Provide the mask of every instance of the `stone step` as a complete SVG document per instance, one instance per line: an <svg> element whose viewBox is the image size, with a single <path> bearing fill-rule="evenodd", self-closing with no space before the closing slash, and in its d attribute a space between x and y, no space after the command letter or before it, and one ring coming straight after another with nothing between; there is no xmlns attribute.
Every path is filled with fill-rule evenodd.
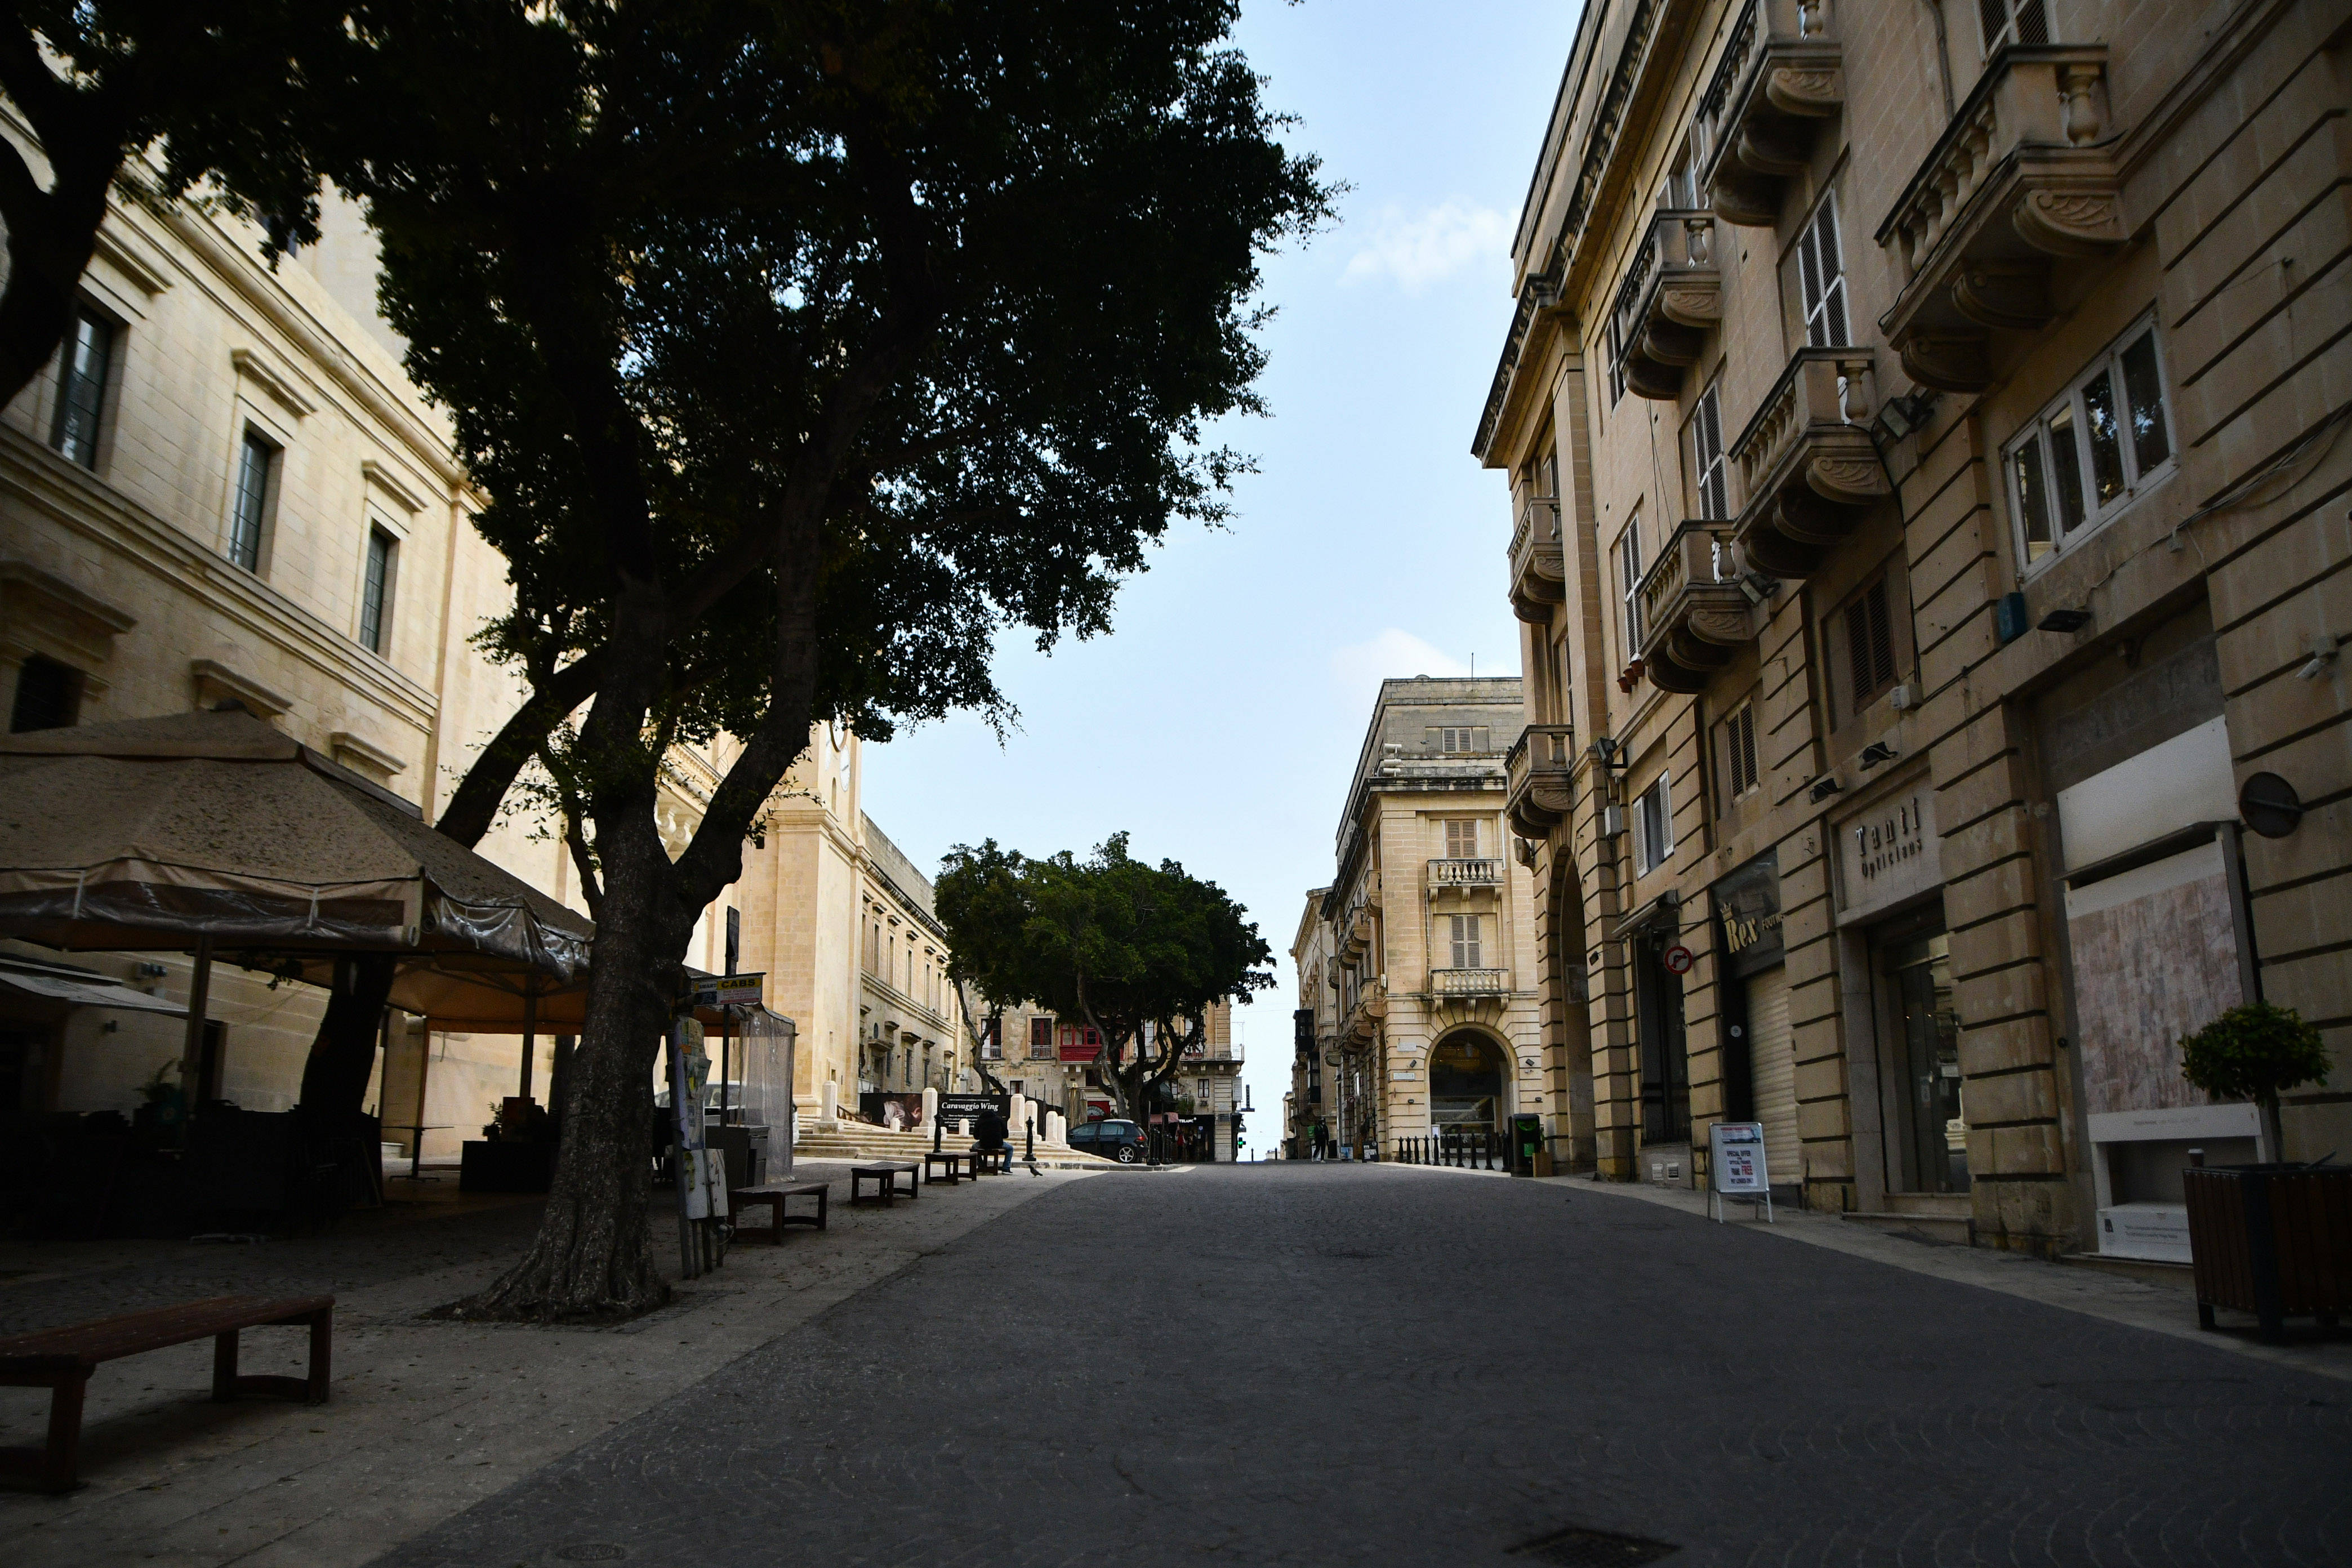
<svg viewBox="0 0 2352 1568"><path fill-rule="evenodd" d="M1972 1216L1973 1200L1969 1194L1921 1193L1891 1193L1885 1195L1883 1212L1912 1215L1948 1219L1967 1219Z"/></svg>
<svg viewBox="0 0 2352 1568"><path fill-rule="evenodd" d="M1840 1215L1845 1221L1892 1233L1918 1235L1934 1241L1960 1246L1971 1244L1972 1220L1965 1215L1956 1216L1941 1214L1879 1211L1875 1212L1850 1212Z"/></svg>

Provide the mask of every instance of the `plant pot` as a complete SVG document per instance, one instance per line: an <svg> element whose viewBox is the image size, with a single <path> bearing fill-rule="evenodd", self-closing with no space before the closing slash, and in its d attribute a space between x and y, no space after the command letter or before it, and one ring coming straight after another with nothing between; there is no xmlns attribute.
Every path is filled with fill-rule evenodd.
<svg viewBox="0 0 2352 1568"><path fill-rule="evenodd" d="M2331 1328L2338 1314L2352 1309L2352 1167L2274 1163L2189 1168L2182 1173L2200 1328L2212 1329L2216 1306L2249 1311L2257 1316L2262 1339L2277 1341L2286 1316L2311 1316Z"/></svg>

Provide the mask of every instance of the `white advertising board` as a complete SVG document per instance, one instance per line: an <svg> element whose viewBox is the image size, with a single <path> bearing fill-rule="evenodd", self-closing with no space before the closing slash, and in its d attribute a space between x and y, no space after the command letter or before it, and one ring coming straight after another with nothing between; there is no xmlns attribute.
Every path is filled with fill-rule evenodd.
<svg viewBox="0 0 2352 1568"><path fill-rule="evenodd" d="M1769 1223L1770 1216L1769 1177L1762 1123L1718 1121L1710 1127L1710 1206L1720 1223L1720 1199L1725 1196L1740 1197L1763 1203Z"/></svg>

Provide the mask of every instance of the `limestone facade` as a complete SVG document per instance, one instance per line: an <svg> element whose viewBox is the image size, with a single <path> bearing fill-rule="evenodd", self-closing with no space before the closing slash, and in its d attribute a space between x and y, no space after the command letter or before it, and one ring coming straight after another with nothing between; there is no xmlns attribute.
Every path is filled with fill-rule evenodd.
<svg viewBox="0 0 2352 1568"><path fill-rule="evenodd" d="M1510 813L1536 863L1544 1040L1561 1129L1606 1176L1705 1180L1707 1127L1720 1118L1764 1121L1774 1176L1826 1208L1922 1218L1985 1245L2165 1257L2186 1149L2253 1158L2248 1108L2208 1105L2178 1079L2178 1037L2249 995L2294 1006L2344 1055L2352 1033L2352 805L2345 567L2352 559L2352 350L2341 335L2352 247L2352 4L2252 0L2159 7L2087 0L1872 6L1812 0L1597 0L1586 8L1514 244L1518 302L1474 449L1512 484L1509 597L1523 624L1527 730L1510 761ZM2284 1155L2311 1158L2348 1142L2352 1089L2342 1070L2290 1099Z"/></svg>
<svg viewBox="0 0 2352 1568"><path fill-rule="evenodd" d="M1533 878L1507 853L1506 753L1522 721L1518 677L1383 680L1339 822L1334 882L1311 900L1291 949L1300 984L1299 1011L1315 1014L1311 1057L1303 1028L1294 1038L1293 1119L1324 1119L1336 1140L1363 1157L1452 1124L1503 1131L1512 1114L1549 1109L1540 1037Z"/></svg>

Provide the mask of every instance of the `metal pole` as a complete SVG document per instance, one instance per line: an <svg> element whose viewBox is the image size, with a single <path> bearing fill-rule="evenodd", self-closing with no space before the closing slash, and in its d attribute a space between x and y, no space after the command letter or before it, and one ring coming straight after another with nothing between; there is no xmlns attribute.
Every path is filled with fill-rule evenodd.
<svg viewBox="0 0 2352 1568"><path fill-rule="evenodd" d="M525 980L523 1002L523 1028L519 1097L527 1102L531 1097L535 1061L536 985L534 976Z"/></svg>
<svg viewBox="0 0 2352 1568"><path fill-rule="evenodd" d="M418 1124L411 1130L413 1133L411 1179L421 1179L422 1118L425 1113L425 1100L429 1071L432 1033L428 1024L420 1055L416 1110Z"/></svg>
<svg viewBox="0 0 2352 1568"><path fill-rule="evenodd" d="M688 1152L686 1146L683 1106L687 1085L677 1023L673 1020L667 1040L672 1103L673 1163L677 1191L682 1271L685 1278L698 1278L695 1227L688 1216Z"/></svg>

